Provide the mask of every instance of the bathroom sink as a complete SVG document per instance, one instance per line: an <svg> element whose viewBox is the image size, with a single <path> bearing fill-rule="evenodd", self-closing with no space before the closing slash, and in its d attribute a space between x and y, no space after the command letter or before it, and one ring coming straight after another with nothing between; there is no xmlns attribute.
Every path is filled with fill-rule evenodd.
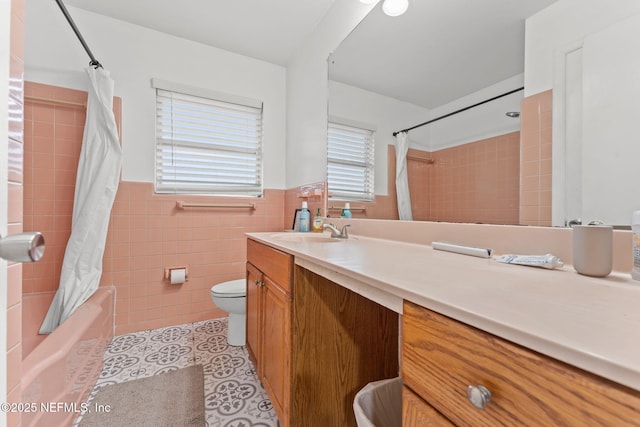
<svg viewBox="0 0 640 427"><path fill-rule="evenodd" d="M301 243L305 242L314 243L328 243L343 242L347 239L332 238L328 233L319 234L303 233L292 233L290 234L279 234L273 237L277 240L288 242Z"/></svg>

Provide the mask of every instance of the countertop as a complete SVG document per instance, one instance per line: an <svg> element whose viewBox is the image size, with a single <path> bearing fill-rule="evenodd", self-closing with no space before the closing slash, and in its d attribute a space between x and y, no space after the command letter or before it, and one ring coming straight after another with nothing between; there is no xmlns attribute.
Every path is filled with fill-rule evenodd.
<svg viewBox="0 0 640 427"><path fill-rule="evenodd" d="M431 246L354 235L347 240L327 238L326 233L312 237L313 241L303 241L304 237L315 233L264 232L246 234L250 238L295 255L296 263L375 301L401 313L401 300L405 299L452 318L569 364L640 391L640 282L630 280L629 274L613 273L605 278L593 278L580 275L569 265L553 270L499 263L493 259L486 259L435 250Z"/></svg>

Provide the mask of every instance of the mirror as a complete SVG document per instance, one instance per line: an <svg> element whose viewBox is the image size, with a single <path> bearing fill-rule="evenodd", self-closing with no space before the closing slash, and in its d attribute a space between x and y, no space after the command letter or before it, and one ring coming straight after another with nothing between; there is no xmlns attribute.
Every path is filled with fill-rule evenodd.
<svg viewBox="0 0 640 427"><path fill-rule="evenodd" d="M563 45L555 50L553 96L553 225L563 225L564 221L579 217L583 224L596 220L621 228L629 229L632 212L640 208L635 176L640 149L637 139L637 120L640 115L640 78L640 16L640 4L633 9L616 8L604 14L615 12L617 17L584 36L580 41Z"/></svg>
<svg viewBox="0 0 640 427"><path fill-rule="evenodd" d="M555 0L516 2L508 0L491 0L480 2L465 0L411 2L408 12L394 19L383 14L380 3L338 47L329 58L329 120L375 130L376 144L375 203L361 203L366 210L365 218L397 219L395 208L395 157L393 133L526 86L523 90L410 131L408 168L414 220L543 225L551 225L551 182L543 197L547 197L548 219L543 223L523 222L521 185L520 146L520 119L507 117L506 112L520 112L522 98L528 93L537 94L538 88L529 89L529 75L524 76L525 19L553 4ZM557 217L560 177L564 172L564 159L556 160L558 147L553 143L553 225L563 225ZM585 37L591 31L606 26L601 22L589 22L579 29L583 34L563 34L558 44ZM559 0L569 5L555 15L568 14L578 20L587 15L570 10L583 7L574 1ZM555 82L549 82L547 89L553 88L554 141L558 132L557 125L556 107L557 97ZM585 20L620 20L620 13L599 12L609 16L595 18L589 15ZM555 45L545 54L554 60ZM329 201L329 207L341 203Z"/></svg>

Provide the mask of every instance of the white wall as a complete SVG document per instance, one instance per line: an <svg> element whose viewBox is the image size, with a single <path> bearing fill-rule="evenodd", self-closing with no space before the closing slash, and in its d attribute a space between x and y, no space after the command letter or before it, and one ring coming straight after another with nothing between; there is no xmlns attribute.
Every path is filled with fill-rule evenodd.
<svg viewBox="0 0 640 427"><path fill-rule="evenodd" d="M582 220L600 220L608 224L630 224L631 213L640 208L640 195L638 191L638 180L633 178L637 175L640 147L637 123L640 115L640 14L615 24L597 33L585 38L582 53L582 67L583 73L581 153L582 187Z"/></svg>
<svg viewBox="0 0 640 427"><path fill-rule="evenodd" d="M10 37L11 1L0 1L0 124L0 180L0 235L5 236L7 232L8 210L8 165L7 161L8 155L8 142L9 138L8 131L9 66L10 62ZM0 258L0 392L0 402L7 402L7 391L7 308L7 262ZM0 414L0 427L6 426L6 414L3 410Z"/></svg>
<svg viewBox="0 0 640 427"><path fill-rule="evenodd" d="M560 0L537 14L527 19L525 37L525 97L551 89L553 84L553 60L555 51L583 39L586 35L594 33L631 15L640 13L640 0L615 0L611 1L595 0Z"/></svg>
<svg viewBox="0 0 640 427"><path fill-rule="evenodd" d="M614 225L629 225L631 211L640 206L632 191L623 185L628 181L633 185L632 180L621 180L620 176L632 176L635 170L635 119L638 109L638 89L636 71L639 65L637 47L637 21L624 23L631 16L640 14L640 0L618 0L611 2L595 0L560 0L554 4L528 19L526 23L525 68L526 97L553 88L553 224L560 227L567 220L581 217L583 221L601 220ZM579 72L582 77L579 85L572 87L580 92L579 98L573 91L570 96L565 84L569 71L566 54L573 51L580 54ZM627 35L613 37L623 26L628 29ZM609 170L609 165L615 165L615 170ZM586 203L593 200L592 209Z"/></svg>
<svg viewBox="0 0 640 427"><path fill-rule="evenodd" d="M384 195L388 194L387 165L387 146L395 143L392 133L428 119L430 110L419 106L341 83L329 81L329 117L347 124L351 121L354 126L361 125L366 128L375 130L375 194Z"/></svg>
<svg viewBox="0 0 640 427"><path fill-rule="evenodd" d="M506 112L512 111L519 112L524 90L514 93L435 122L425 127L429 132L429 151L435 151L509 133L520 131L520 119L507 117ZM492 98L519 88L523 86L524 76L520 74L431 110L431 117L438 117Z"/></svg>
<svg viewBox="0 0 640 427"><path fill-rule="evenodd" d="M471 105L523 86L523 74L511 78L432 110L426 108L334 81L329 81L329 98L328 109L330 118L343 119L376 131L375 140L375 194L386 195L388 190L387 157L387 146L394 144L393 132L401 130ZM410 146L421 150L434 151L459 145L520 130L520 120L509 118L504 114L508 111L520 111L520 103L523 96L523 90L513 94L474 108L409 132Z"/></svg>
<svg viewBox="0 0 640 427"><path fill-rule="evenodd" d="M328 72L327 59L329 55L339 44L375 6L376 2L370 5L365 5L355 0L336 0L316 29L287 66L287 133L286 165L287 173L286 182L288 188L310 183L320 182L326 180L326 140L328 85Z"/></svg>
<svg viewBox="0 0 640 427"><path fill-rule="evenodd" d="M115 82L115 95L123 98L122 146L124 154L122 178L128 181L153 182L155 141L155 93L149 84L152 77L264 101L264 188L285 189L286 85L286 68L172 36L75 8L69 7L69 11L95 56L111 74ZM87 86L83 70L88 65L89 59L53 0L30 0L25 2L25 80L85 90Z"/></svg>

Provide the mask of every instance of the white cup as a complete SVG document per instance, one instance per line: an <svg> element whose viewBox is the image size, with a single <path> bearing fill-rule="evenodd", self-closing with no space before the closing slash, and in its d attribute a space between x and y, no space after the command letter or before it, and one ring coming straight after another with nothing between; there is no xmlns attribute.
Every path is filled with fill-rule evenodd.
<svg viewBox="0 0 640 427"><path fill-rule="evenodd" d="M572 227L573 241L573 264L576 271L581 274L596 277L605 277L612 271L612 245L613 227L602 225L577 225Z"/></svg>

